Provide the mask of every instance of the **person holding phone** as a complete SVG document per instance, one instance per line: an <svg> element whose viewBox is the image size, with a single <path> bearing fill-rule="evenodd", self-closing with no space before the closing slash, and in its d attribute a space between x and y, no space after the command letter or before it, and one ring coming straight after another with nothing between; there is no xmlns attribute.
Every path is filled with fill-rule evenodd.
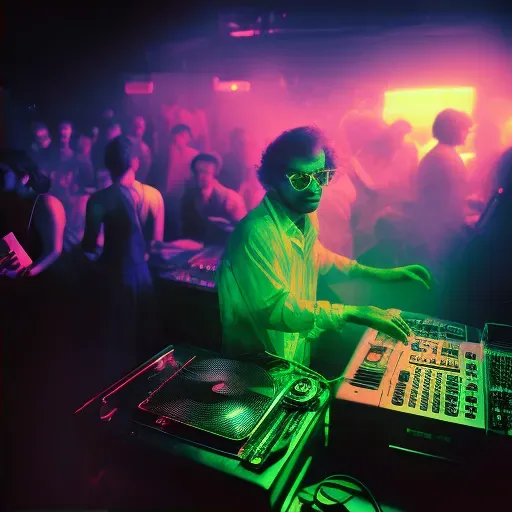
<svg viewBox="0 0 512 512"><path fill-rule="evenodd" d="M17 273L16 276L36 276L48 270L57 260L62 253L64 230L66 223L65 211L61 202L55 197L49 194L51 180L41 173L36 164L22 151L2 151L0 158L0 238L12 232L33 261L31 268L23 273ZM18 262L14 254L4 261L4 268L13 269Z"/></svg>

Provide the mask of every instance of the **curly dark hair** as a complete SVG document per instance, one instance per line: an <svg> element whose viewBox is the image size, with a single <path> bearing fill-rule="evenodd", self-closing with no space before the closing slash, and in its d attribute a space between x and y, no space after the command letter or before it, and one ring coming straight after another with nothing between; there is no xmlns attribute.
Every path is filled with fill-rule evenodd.
<svg viewBox="0 0 512 512"><path fill-rule="evenodd" d="M112 180L118 179L127 172L131 165L134 154L134 149L132 141L126 135L120 135L107 143L104 154L104 160L105 166L110 172Z"/></svg>
<svg viewBox="0 0 512 512"><path fill-rule="evenodd" d="M334 152L332 147L328 145L325 137L319 129L313 126L302 126L286 131L281 134L273 141L269 145L263 153L260 166L258 170L258 178L263 187L268 190L287 173L290 160L294 158L301 158L306 159L313 158L320 148L325 152L325 170L335 169Z"/></svg>

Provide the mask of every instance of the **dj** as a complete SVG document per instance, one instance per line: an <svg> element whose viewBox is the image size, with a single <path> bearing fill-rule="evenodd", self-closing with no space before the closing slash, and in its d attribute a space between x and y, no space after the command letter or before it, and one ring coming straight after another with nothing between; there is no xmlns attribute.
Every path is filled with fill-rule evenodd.
<svg viewBox="0 0 512 512"><path fill-rule="evenodd" d="M348 277L360 277L388 281L416 280L429 288L431 276L423 266L413 265L390 269L378 269L364 266L343 256L332 253L323 247L317 239L317 232L309 215L318 208L323 186L328 184L334 173L334 163L332 153L321 133L312 127L299 127L283 133L269 145L263 155L258 177L268 192L262 202L237 225L230 239L218 272L218 286L223 334L223 352L230 357L261 353L266 350L307 365L310 361L310 342L314 342L323 330L340 330L348 322L371 327L405 342L411 331L397 310L384 310L371 306L351 306L316 300L318 274L336 269Z"/></svg>

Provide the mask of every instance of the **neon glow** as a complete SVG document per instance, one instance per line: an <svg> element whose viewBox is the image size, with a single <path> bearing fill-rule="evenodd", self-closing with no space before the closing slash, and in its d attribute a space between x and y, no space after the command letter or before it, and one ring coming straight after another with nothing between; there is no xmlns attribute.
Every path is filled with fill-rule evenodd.
<svg viewBox="0 0 512 512"><path fill-rule="evenodd" d="M213 87L215 92L248 92L251 90L251 86L250 82L244 81L222 81L217 77L213 77Z"/></svg>
<svg viewBox="0 0 512 512"><path fill-rule="evenodd" d="M138 369L134 370L134 374L130 378L123 382L124 378L120 379L114 384L105 390L101 392L89 400L87 402L74 412L74 414L77 414L101 396L110 389L114 388L115 389L103 398L105 399L113 394L140 375L145 372L154 367L158 368L161 361L166 360L167 357L174 352L174 349L169 350L171 351L165 353L152 363L149 365L144 367L139 370ZM175 359L171 356L173 360Z"/></svg>
<svg viewBox="0 0 512 512"><path fill-rule="evenodd" d="M184 369L193 361L197 358L194 355L192 358L180 367L157 388L154 392L155 393L156 393L162 389L165 385L179 373ZM148 411L144 406L147 402L148 399L146 399L138 405L138 408L144 411L151 412L153 411ZM113 394L116 390L115 391L106 396L110 396L110 394Z"/></svg>
<svg viewBox="0 0 512 512"><path fill-rule="evenodd" d="M435 139L431 138L431 128L437 114L443 110L450 108L464 112L471 116L474 110L476 99L476 91L474 87L445 87L441 88L402 89L386 91L384 95L384 105L383 118L386 123L390 124L400 119L407 120L413 127L411 138L418 144L419 156L421 158L436 145ZM474 152L467 146L461 150L461 157L465 163L474 158ZM429 141L424 144L425 138L420 144L420 139L428 133Z"/></svg>
<svg viewBox="0 0 512 512"><path fill-rule="evenodd" d="M235 31L231 32L229 36L237 38L248 37L253 37L259 35L260 35L260 30L250 29L252 30L247 30Z"/></svg>
<svg viewBox="0 0 512 512"><path fill-rule="evenodd" d="M125 82L125 93L128 95L148 95L153 93L154 89L154 83L151 81L147 82Z"/></svg>
<svg viewBox="0 0 512 512"><path fill-rule="evenodd" d="M476 90L472 87L447 87L445 88L407 89L387 91L384 96L384 108L383 117L386 123L391 123L400 119L404 119L410 122L413 127L426 127L430 128L437 114L443 110L448 108L452 108L466 113L472 116L476 98Z"/></svg>

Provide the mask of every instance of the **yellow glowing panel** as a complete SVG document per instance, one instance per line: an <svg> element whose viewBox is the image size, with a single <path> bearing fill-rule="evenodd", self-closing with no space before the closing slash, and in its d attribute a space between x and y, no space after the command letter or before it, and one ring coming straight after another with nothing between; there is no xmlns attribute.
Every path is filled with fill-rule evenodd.
<svg viewBox="0 0 512 512"><path fill-rule="evenodd" d="M512 117L505 122L505 123L502 129L501 140L502 145L505 147L511 146L512 144Z"/></svg>
<svg viewBox="0 0 512 512"><path fill-rule="evenodd" d="M383 115L384 119L387 123L391 123L399 119L404 119L411 123L414 129L430 128L437 114L447 108L451 108L462 111L472 116L476 97L476 90L472 87L446 87L442 88L408 89L387 91L384 97L384 110Z"/></svg>

